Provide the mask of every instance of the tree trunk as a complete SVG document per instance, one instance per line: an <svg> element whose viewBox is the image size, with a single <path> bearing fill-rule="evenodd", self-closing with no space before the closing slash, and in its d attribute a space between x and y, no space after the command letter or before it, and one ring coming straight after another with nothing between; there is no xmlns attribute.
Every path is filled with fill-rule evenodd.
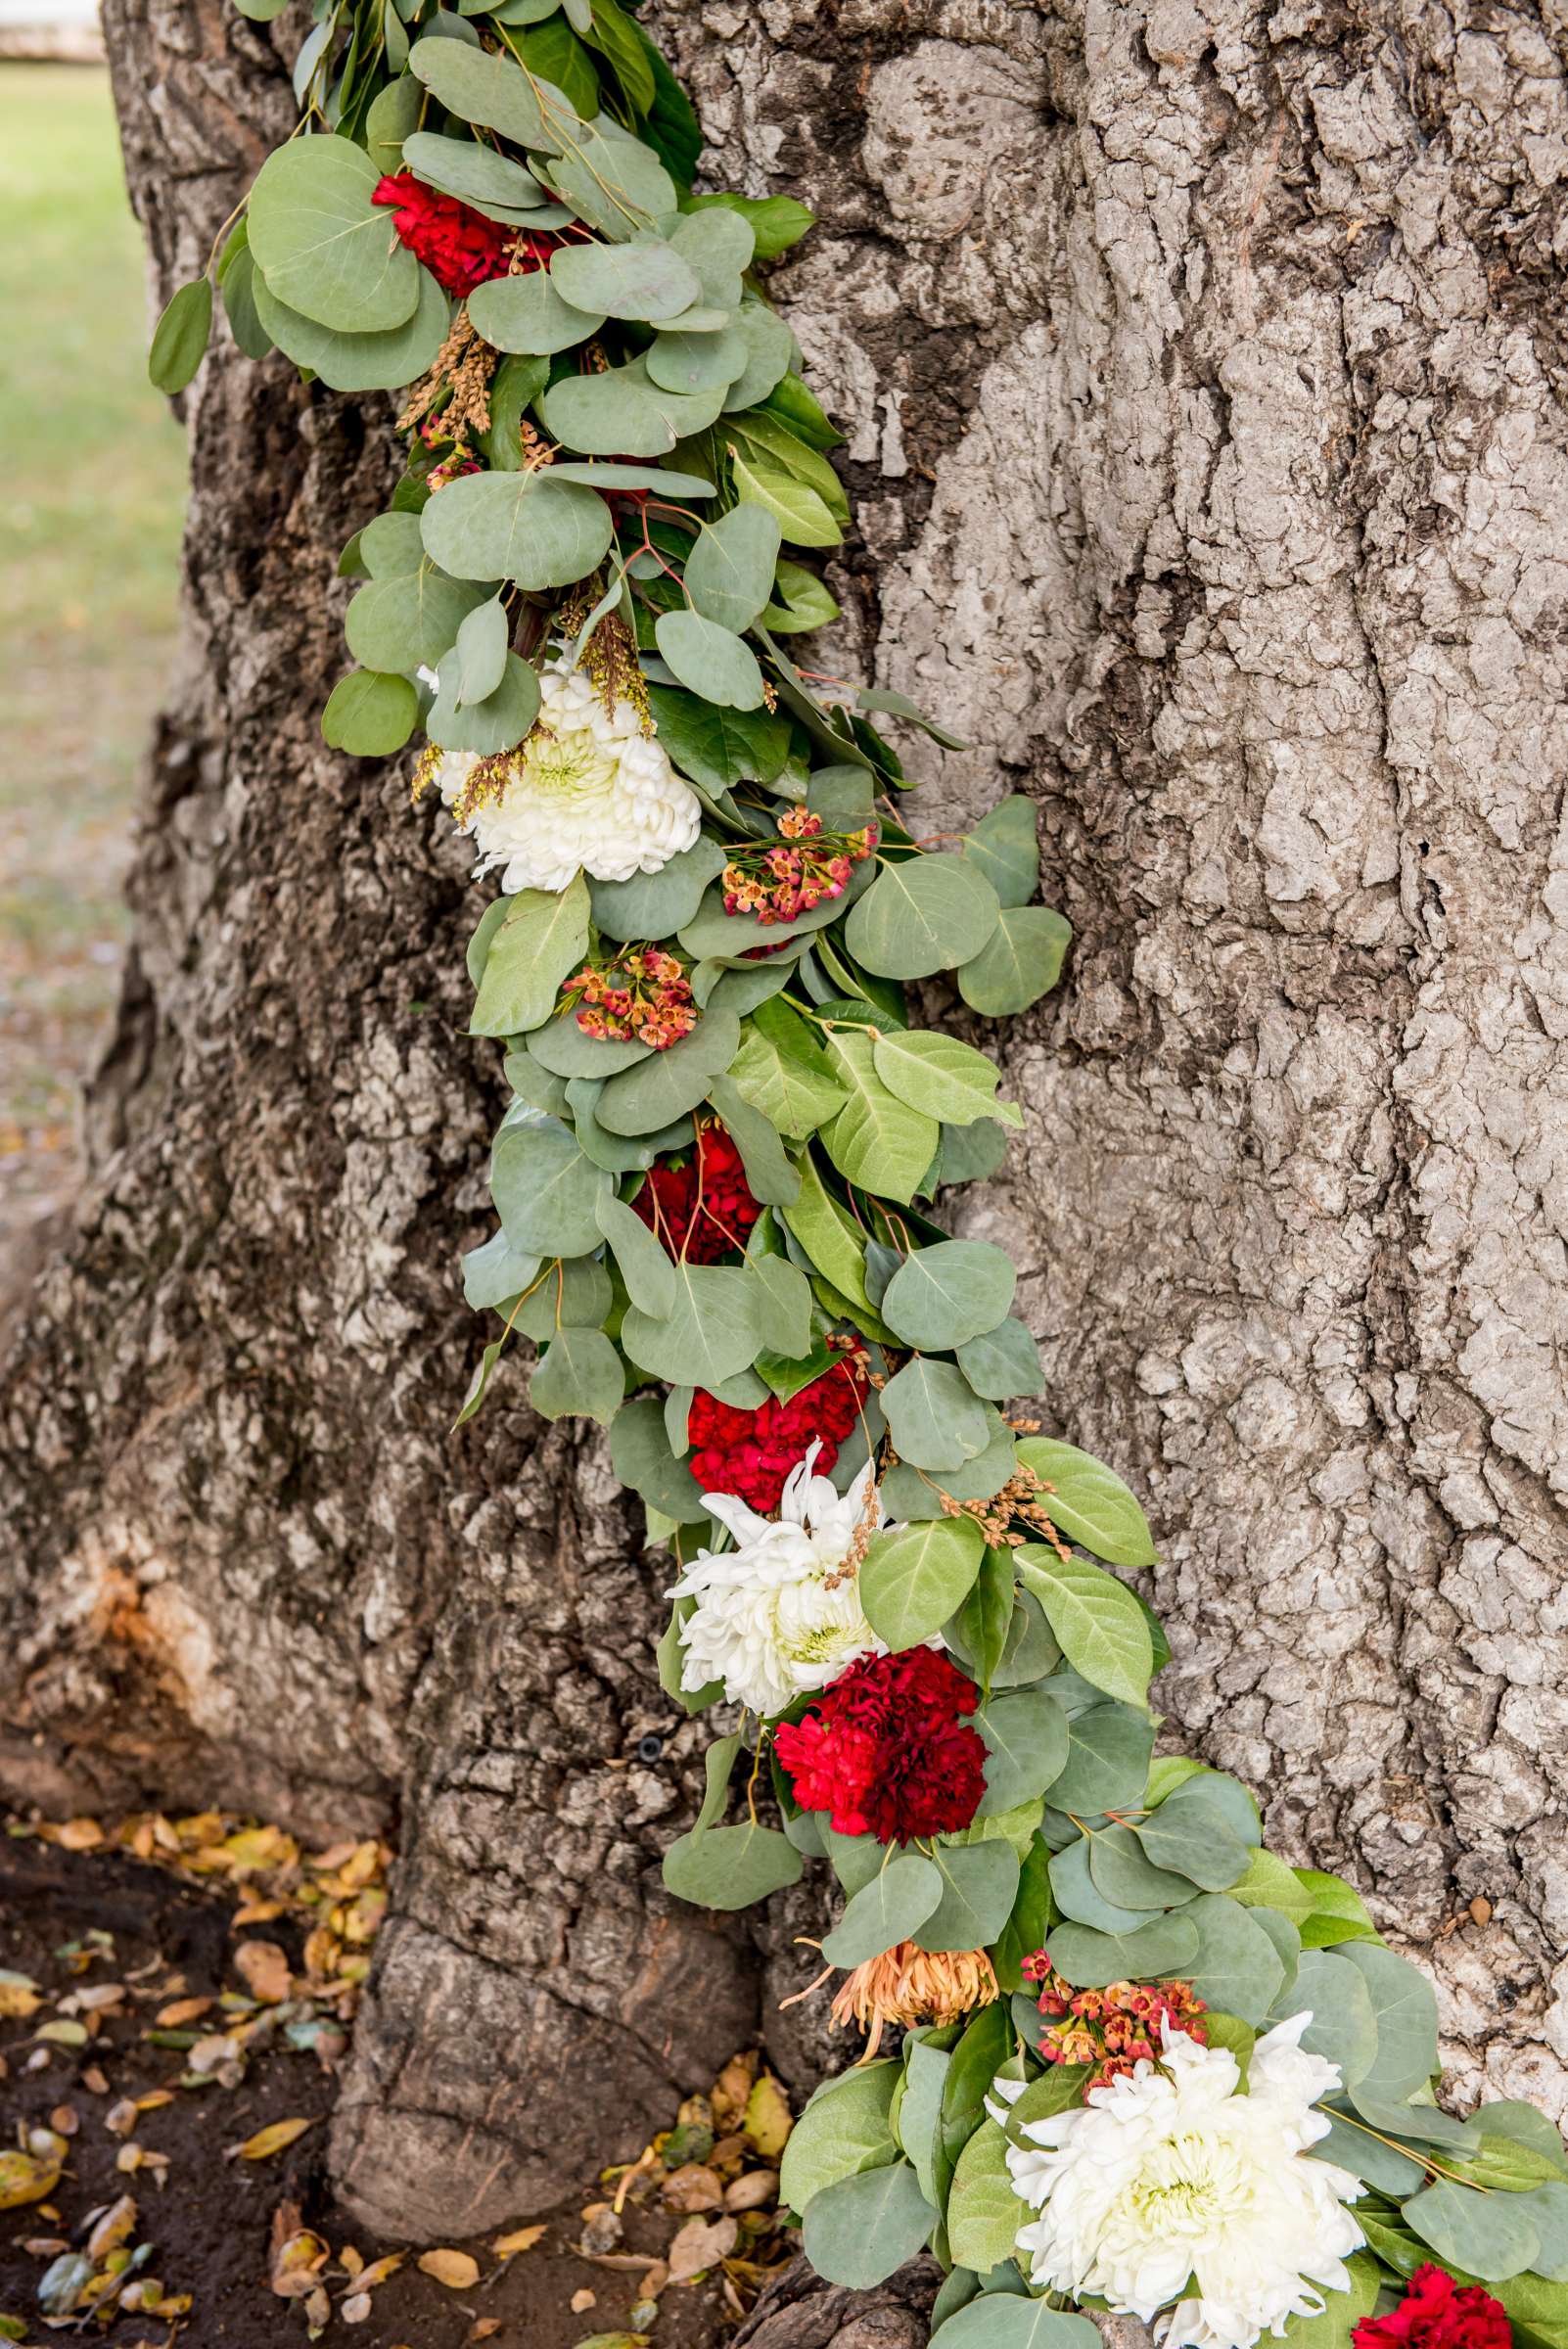
<svg viewBox="0 0 1568 2349"><path fill-rule="evenodd" d="M1151 1587L1178 1651L1163 1689L1171 1735L1250 1780L1287 1856L1347 1869L1439 1972L1458 2083L1568 2102L1568 2000L1551 2003L1568 1911L1555 1788L1565 1717L1563 1184L1552 1143L1568 989L1551 846L1563 759L1564 365L1551 329L1568 152L1562 20L1546 8L1314 0L1025 7L1010 0L668 1L654 14L705 114L715 178L806 196L822 225L773 284L842 422L862 532L837 569L843 655L937 708L973 748L912 755L933 831L1029 787L1079 944L1058 998L995 1035L1033 1118L1004 1181L962 1197L960 1221L1014 1248L1050 1374L1049 1424L1111 1458L1149 1498L1165 1560ZM388 405L309 392L222 348L194 390L188 657L157 747L125 1004L91 1104L92 1167L80 1232L24 1321L7 1410L16 1495L7 1632L12 1792L54 1805L175 1791L333 1825L399 1820L402 1855L335 2148L362 2214L398 2234L455 2233L546 2200L571 2164L626 2150L767 2014L779 2059L801 2079L821 2056L817 2023L773 2021L812 1895L749 1927L693 1916L658 1891L657 1852L691 1802L707 1729L673 1723L651 1668L661 1587L597 1442L539 1427L508 1388L455 1440L444 1434L479 1341L453 1291L452 1248L479 1239L484 1143L500 1102L485 1049L463 1039L464 858L400 778L322 752L313 714L341 660L332 560L389 480ZM290 112L277 54L222 1L112 0L130 178L163 290L188 272Z"/></svg>

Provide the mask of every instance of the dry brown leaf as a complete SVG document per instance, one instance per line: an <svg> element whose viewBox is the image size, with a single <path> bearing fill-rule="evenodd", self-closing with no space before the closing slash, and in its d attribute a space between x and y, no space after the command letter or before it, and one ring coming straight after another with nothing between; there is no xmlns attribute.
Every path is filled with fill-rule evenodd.
<svg viewBox="0 0 1568 2349"><path fill-rule="evenodd" d="M639 2288L639 2298L644 2301L657 2301L670 2280L668 2262L661 2260L651 2265L643 2275Z"/></svg>
<svg viewBox="0 0 1568 2349"><path fill-rule="evenodd" d="M39 2154L19 2149L0 2149L0 2211L41 2201L52 2192L61 2176L66 2148L65 2140L57 2140L59 2154Z"/></svg>
<svg viewBox="0 0 1568 2349"><path fill-rule="evenodd" d="M81 2074L82 2085L92 2094L102 2096L109 2094L111 2085L106 2075L98 2065L88 2065Z"/></svg>
<svg viewBox="0 0 1568 2349"><path fill-rule="evenodd" d="M174 2101L173 2092L166 2090L154 2090L139 2096L135 2100L135 2109L140 2112L149 2112L168 2105Z"/></svg>
<svg viewBox="0 0 1568 2349"><path fill-rule="evenodd" d="M303 2227L300 2205L287 2200L274 2209L271 2225L269 2258L269 2287L275 2295L286 2298L303 2298L316 2289L316 2275L329 2256L329 2246L323 2238Z"/></svg>
<svg viewBox="0 0 1568 2349"><path fill-rule="evenodd" d="M350 2279L357 2279L365 2266L363 2258L355 2246L346 2243L340 2248L339 2262Z"/></svg>
<svg viewBox="0 0 1568 2349"><path fill-rule="evenodd" d="M105 1841L104 1829L98 1821L89 1818L78 1818L68 1821L55 1830L50 1839L57 1842L64 1848L70 1851L85 1851L95 1848Z"/></svg>
<svg viewBox="0 0 1568 2349"><path fill-rule="evenodd" d="M542 2222L524 2227L495 2239L491 2247L498 2256L508 2257L530 2250L547 2233L547 2224Z"/></svg>
<svg viewBox="0 0 1568 2349"><path fill-rule="evenodd" d="M0 1969L0 2019L25 2019L37 2010L43 2002L36 1983L28 1976L6 1969Z"/></svg>
<svg viewBox="0 0 1568 2349"><path fill-rule="evenodd" d="M788 2101L780 2085L770 2073L764 2072L757 2081L746 2100L744 2122L746 2133L761 2153L769 2160L776 2161L782 2153L791 2132L792 2122Z"/></svg>
<svg viewBox="0 0 1568 2349"><path fill-rule="evenodd" d="M58 2133L68 2138L77 2135L80 2125L79 2116L74 2108L67 2103L54 2108L50 2115L50 2126Z"/></svg>
<svg viewBox="0 0 1568 2349"><path fill-rule="evenodd" d="M231 1921L231 1930L245 1926L269 1922L288 1912L285 1901L275 1900L247 1901L235 1913Z"/></svg>
<svg viewBox="0 0 1568 2349"><path fill-rule="evenodd" d="M139 2106L133 2099L119 2098L104 2117L104 2126L115 2137L129 2137L135 2128L139 2115Z"/></svg>
<svg viewBox="0 0 1568 2349"><path fill-rule="evenodd" d="M154 2017L155 2026L167 2028L175 2028L195 2020L209 2010L215 2002L209 1997L189 1997L175 2000L159 2010Z"/></svg>
<svg viewBox="0 0 1568 2349"><path fill-rule="evenodd" d="M121 2145L116 2153L115 2169L122 2174L133 2175L143 2166L145 2156L140 2145L133 2141Z"/></svg>
<svg viewBox="0 0 1568 2349"><path fill-rule="evenodd" d="M228 2157L238 2156L249 2161L267 2159L291 2145L316 2123L310 2118L291 2118L270 2124L239 2144L225 2149Z"/></svg>
<svg viewBox="0 0 1568 2349"><path fill-rule="evenodd" d="M310 2326L315 2331L324 2328L331 2319L331 2300L325 2288L318 2285L309 2293L304 2302L305 2315Z"/></svg>
<svg viewBox="0 0 1568 2349"><path fill-rule="evenodd" d="M339 2314L346 2325L356 2325L368 2319L372 2313L372 2300L369 2292L358 2291L342 2301Z"/></svg>
<svg viewBox="0 0 1568 2349"><path fill-rule="evenodd" d="M724 2206L724 2189L718 2178L712 2169L695 2163L687 2163L669 2174L664 2181L661 2191L666 2204L670 2210L683 2215L715 2210Z"/></svg>
<svg viewBox="0 0 1568 2349"><path fill-rule="evenodd" d="M359 2272L357 2280L362 2289L373 2290L386 2280L402 2266L404 2254L393 2252L383 2256Z"/></svg>
<svg viewBox="0 0 1568 2349"><path fill-rule="evenodd" d="M421 2253L416 2264L420 2270L450 2289L469 2289L478 2282L480 2274L478 2263L470 2254L450 2248L439 2247Z"/></svg>
<svg viewBox="0 0 1568 2349"><path fill-rule="evenodd" d="M473 2326L467 2337L470 2343L476 2343L489 2338L501 2329L502 2320L491 2317L478 2320Z"/></svg>
<svg viewBox="0 0 1568 2349"><path fill-rule="evenodd" d="M670 2282L682 2282L718 2264L736 2245L739 2232L737 2220L727 2215L712 2221L692 2218L678 2231L668 2250Z"/></svg>
<svg viewBox="0 0 1568 2349"><path fill-rule="evenodd" d="M279 2004L289 1997L292 1977L287 1956L278 1944L263 1939L239 1944L234 1953L234 1964L252 1995L263 2004Z"/></svg>
<svg viewBox="0 0 1568 2349"><path fill-rule="evenodd" d="M569 2305L572 2313L579 2316L597 2305L597 2295L591 2288L581 2287L573 2294Z"/></svg>
<svg viewBox="0 0 1568 2349"><path fill-rule="evenodd" d="M768 2169L757 2169L734 2180L724 2192L723 2207L732 2213L769 2206L777 2197L779 2179L778 2172Z"/></svg>
<svg viewBox="0 0 1568 2349"><path fill-rule="evenodd" d="M715 2080L712 2096L712 2116L716 2130L724 2131L738 2124L746 2106L755 2076L757 2059L755 2053L741 2053L731 2058Z"/></svg>
<svg viewBox="0 0 1568 2349"><path fill-rule="evenodd" d="M128 2240L137 2226L138 2205L131 2195L120 2195L98 2219L84 2246L88 2258L96 2265L103 2261L109 2253Z"/></svg>

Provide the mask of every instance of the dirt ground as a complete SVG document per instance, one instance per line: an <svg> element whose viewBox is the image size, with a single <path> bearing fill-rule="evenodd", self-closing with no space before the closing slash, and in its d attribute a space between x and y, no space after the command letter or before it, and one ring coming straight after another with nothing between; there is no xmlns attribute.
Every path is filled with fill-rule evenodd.
<svg viewBox="0 0 1568 2349"><path fill-rule="evenodd" d="M69 1851L13 1830L0 1844L0 2103L5 2119L0 2164L0 2339L38 2343L86 2335L123 2348L299 2349L317 2337L371 2349L459 2349L485 2340L502 2349L715 2349L735 2321L724 2286L749 2283L747 2269L716 2265L694 2281L666 2280L663 2270L683 2265L673 2238L717 2222L716 2247L739 2227L739 2256L778 2257L787 2238L771 2230L770 2155L734 2136L715 2147L698 2109L615 2216L616 2178L563 2179L559 2208L522 2211L499 2236L441 2246L432 2275L408 2252L386 2274L379 2265L402 2248L370 2238L337 2208L324 2168L327 2125L345 2038L332 2000L300 1995L317 1973L301 1919L289 1913L235 1930L235 1891L207 1889L115 1850ZM99 2225L93 2272L120 2270L120 2306L43 2322L39 2286L92 2241L95 2218L128 2195L135 2208L117 2254L102 2247L116 2227ZM6 2208L12 2190L42 2153L43 2197ZM732 2067L712 2120L721 2131L746 2073ZM258 2134L284 2121L309 2124L277 2151ZM733 2223L713 2200L715 2183L742 2216ZM250 1940L280 1955L236 1958ZM52 2187L51 2141L65 2167Z"/></svg>

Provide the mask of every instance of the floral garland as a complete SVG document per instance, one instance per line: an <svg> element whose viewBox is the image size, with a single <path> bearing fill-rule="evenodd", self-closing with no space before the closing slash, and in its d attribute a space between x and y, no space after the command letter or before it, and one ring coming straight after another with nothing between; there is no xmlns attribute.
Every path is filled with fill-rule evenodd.
<svg viewBox="0 0 1568 2349"><path fill-rule="evenodd" d="M622 0L514 0L453 15L427 0L322 0L296 71L302 132L268 159L205 276L174 295L152 345L154 383L177 392L201 364L218 287L234 339L347 392L397 390L409 463L392 503L344 551L351 670L322 714L329 745L374 758L427 735L418 767L501 886L469 945L476 1036L501 1040L513 1098L493 1145L494 1238L463 1262L469 1303L500 1318L461 1415L478 1410L508 1340L534 1339L533 1408L606 1423L615 1466L678 1562L660 1674L683 1708L742 1708L707 1755L707 1800L664 1867L675 1895L733 1910L830 1862L847 1902L823 1947L839 2019L869 2035L861 2061L811 2098L787 2146L782 2187L824 2277L868 2287L928 2244L945 2272L934 2318L946 2349L1094 2349L1079 2305L1140 2315L1177 2349L1246 2349L1263 2335L1367 2349L1568 2345L1568 2163L1555 2129L1529 2105L1496 2101L1462 2122L1436 2105L1437 2006L1425 1977L1385 1947L1350 1885L1269 1856L1246 1789L1194 1762L1155 1757L1148 1682L1169 1653L1153 1617L1114 1572L1154 1562L1142 1510L1111 1472L1016 1410L1043 1382L1002 1252L947 1236L925 1203L995 1169L1020 1116L984 1052L910 1025L904 984L948 971L977 1014L1021 1012L1056 982L1070 929L1041 905L1033 807L1008 798L955 847L911 832L882 714L951 740L899 697L795 665L786 647L837 616L808 556L839 543L850 514L827 453L837 441L761 275L811 223L793 200L691 193L701 132L670 69ZM730 1777L745 1746L754 1756L732 1823Z"/></svg>

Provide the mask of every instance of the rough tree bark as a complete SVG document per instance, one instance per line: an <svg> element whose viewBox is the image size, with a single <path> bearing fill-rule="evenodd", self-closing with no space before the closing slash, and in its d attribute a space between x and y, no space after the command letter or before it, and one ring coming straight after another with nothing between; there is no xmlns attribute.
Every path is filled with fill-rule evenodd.
<svg viewBox="0 0 1568 2349"><path fill-rule="evenodd" d="M958 1213L1021 1254L1056 1427L1111 1457L1150 1498L1165 1561L1150 1587L1178 1650L1163 1690L1172 1733L1251 1781L1287 1855L1348 1869L1442 1981L1455 2080L1568 2105L1568 1872L1561 1836L1568 1404L1561 1390L1567 892L1553 861L1563 761L1565 370L1556 325L1568 174L1568 24L1559 6L1407 0L1105 0L1045 8L999 0L668 0L657 10L729 182L803 193L823 225L775 282L848 438L862 533L838 568L846 655L942 709L974 748L916 760L933 830L1021 785L1039 796L1054 895L1080 932L1066 986L999 1043L1033 1117L1006 1177ZM671 1724L651 1672L659 1588L601 1452L503 1399L454 1443L443 1434L475 1339L451 1294L451 1244L473 1236L492 1090L461 1025L462 860L398 779L322 754L312 713L339 660L330 562L387 480L386 406L313 395L220 351L194 391L188 656L157 746L126 1001L91 1104L92 1173L79 1234L24 1320L6 1416L16 1494L7 1622L11 1791L51 1805L168 1790L330 1822L397 1820L404 1853L336 2142L340 2171L366 2217L413 2234L485 2223L537 2202L580 2152L628 2144L799 1980L800 1895L747 1938L667 1905L655 1869L707 1734ZM131 183L163 289L187 271L289 112L275 53L219 0L112 0ZM818 2026L799 2021L773 2045L798 2078L821 2057Z"/></svg>

